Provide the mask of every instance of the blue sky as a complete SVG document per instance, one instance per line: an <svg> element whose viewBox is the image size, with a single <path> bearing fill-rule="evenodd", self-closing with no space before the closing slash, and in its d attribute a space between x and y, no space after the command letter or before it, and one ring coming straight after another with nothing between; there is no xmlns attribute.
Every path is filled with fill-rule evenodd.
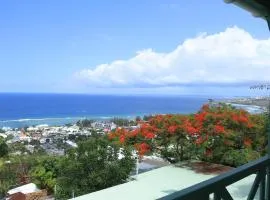
<svg viewBox="0 0 270 200"><path fill-rule="evenodd" d="M251 62L257 64L259 58L263 60L265 67L268 62L269 51L257 52L258 46L267 49L269 41L269 34L266 24L263 20L254 18L247 12L235 6L226 4L221 0L200 1L196 0L183 1L175 0L124 0L77 0L56 0L37 1L33 0L11 0L1 2L0 13L0 71L1 75L0 84L0 92L39 92L78 93L151 94L161 93L166 94L225 94L232 95L249 94L248 86L242 83L257 82L259 78L248 78L239 83L235 83L236 77L229 80L223 77L219 78L225 81L212 80L208 82L202 74L210 74L215 77L214 72L200 69L201 60L196 63L200 74L198 79L186 78L184 82L177 79L182 74L188 74L190 78L194 70L188 71L189 62L180 63L185 69L174 74L176 66L164 64L168 59L162 61L161 56L172 54L180 46L190 50L190 46L184 44L189 39L193 39L191 43L197 47L198 37L207 42L207 36L223 33L230 36L237 35L240 39L242 33L256 51L256 55L261 52L262 57L252 58ZM192 59L190 53L184 58L179 56L180 60L186 59L187 61L201 58L196 50ZM217 62L210 62L208 57L202 61L214 68ZM163 77L159 74L163 74L166 66L171 73ZM251 58L250 54L245 55L240 54L238 59ZM158 72L149 78L149 70ZM233 84L245 85L237 88L230 86ZM136 71L129 70L130 65L135 67ZM146 70L145 62L151 69ZM226 64L235 63L234 59ZM222 72L213 70L218 74ZM221 37L217 36L216 42ZM222 59L227 58L222 54ZM264 81L270 77L264 77ZM134 65L133 59L137 60ZM115 61L121 60L120 64ZM155 62L160 59L160 63ZM249 71L250 75L254 71Z"/></svg>

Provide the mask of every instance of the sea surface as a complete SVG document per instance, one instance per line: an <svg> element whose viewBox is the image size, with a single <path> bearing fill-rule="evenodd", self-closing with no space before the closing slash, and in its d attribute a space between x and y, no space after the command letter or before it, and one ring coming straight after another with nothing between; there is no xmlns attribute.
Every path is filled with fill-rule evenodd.
<svg viewBox="0 0 270 200"><path fill-rule="evenodd" d="M44 124L51 125L63 125L69 123L74 123L78 120L88 118L88 119L105 120L114 117L134 118L138 116L153 114L178 113L186 114L198 111L202 105L208 101L208 97L192 96L168 96L164 97L158 96L123 96L101 95L64 94L28 94L2 93L0 96L0 127L5 127L18 128L28 126Z"/></svg>

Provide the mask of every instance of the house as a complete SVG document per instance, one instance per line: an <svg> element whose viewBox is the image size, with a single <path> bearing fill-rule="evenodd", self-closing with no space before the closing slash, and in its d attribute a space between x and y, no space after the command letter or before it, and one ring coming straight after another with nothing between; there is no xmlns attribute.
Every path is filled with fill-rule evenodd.
<svg viewBox="0 0 270 200"><path fill-rule="evenodd" d="M7 135L2 133L0 133L0 137L7 138Z"/></svg>
<svg viewBox="0 0 270 200"><path fill-rule="evenodd" d="M33 183L28 183L30 184L23 185L12 189L7 192L7 196L6 200L29 200L33 199L38 200L45 200L47 195L47 191L46 190L42 190L38 189L36 185Z"/></svg>

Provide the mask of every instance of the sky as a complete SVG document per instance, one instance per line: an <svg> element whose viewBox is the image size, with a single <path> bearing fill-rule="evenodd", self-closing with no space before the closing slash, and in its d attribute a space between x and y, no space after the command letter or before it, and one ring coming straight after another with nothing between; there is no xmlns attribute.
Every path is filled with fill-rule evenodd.
<svg viewBox="0 0 270 200"><path fill-rule="evenodd" d="M188 94L195 95L222 95L226 96L251 95L257 92L249 90L250 85L268 81L270 77L270 35L265 21L254 17L249 13L231 4L226 4L221 0L200 1L196 0L183 1L175 0L76 0L44 0L40 1L32 0L10 0L1 2L0 13L0 92L53 93L127 94L143 94L176 95Z"/></svg>

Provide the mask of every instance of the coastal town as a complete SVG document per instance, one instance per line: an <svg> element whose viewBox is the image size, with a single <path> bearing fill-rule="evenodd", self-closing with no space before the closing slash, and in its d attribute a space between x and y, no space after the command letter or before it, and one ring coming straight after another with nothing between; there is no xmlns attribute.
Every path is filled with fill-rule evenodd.
<svg viewBox="0 0 270 200"><path fill-rule="evenodd" d="M31 126L22 128L15 128L3 127L1 130L0 137L6 139L8 145L21 144L25 147L24 151L17 150L10 154L17 155L31 153L37 152L37 151L46 153L50 155L64 155L66 150L70 148L77 147L76 142L97 134L100 135L104 135L113 130L118 126L114 122L108 121L97 121L89 120L85 119L74 124L69 124L61 126L51 126L44 124L39 125L35 126ZM124 128L132 129L136 129L138 127L136 126L124 126ZM85 125L82 123L88 123Z"/></svg>

